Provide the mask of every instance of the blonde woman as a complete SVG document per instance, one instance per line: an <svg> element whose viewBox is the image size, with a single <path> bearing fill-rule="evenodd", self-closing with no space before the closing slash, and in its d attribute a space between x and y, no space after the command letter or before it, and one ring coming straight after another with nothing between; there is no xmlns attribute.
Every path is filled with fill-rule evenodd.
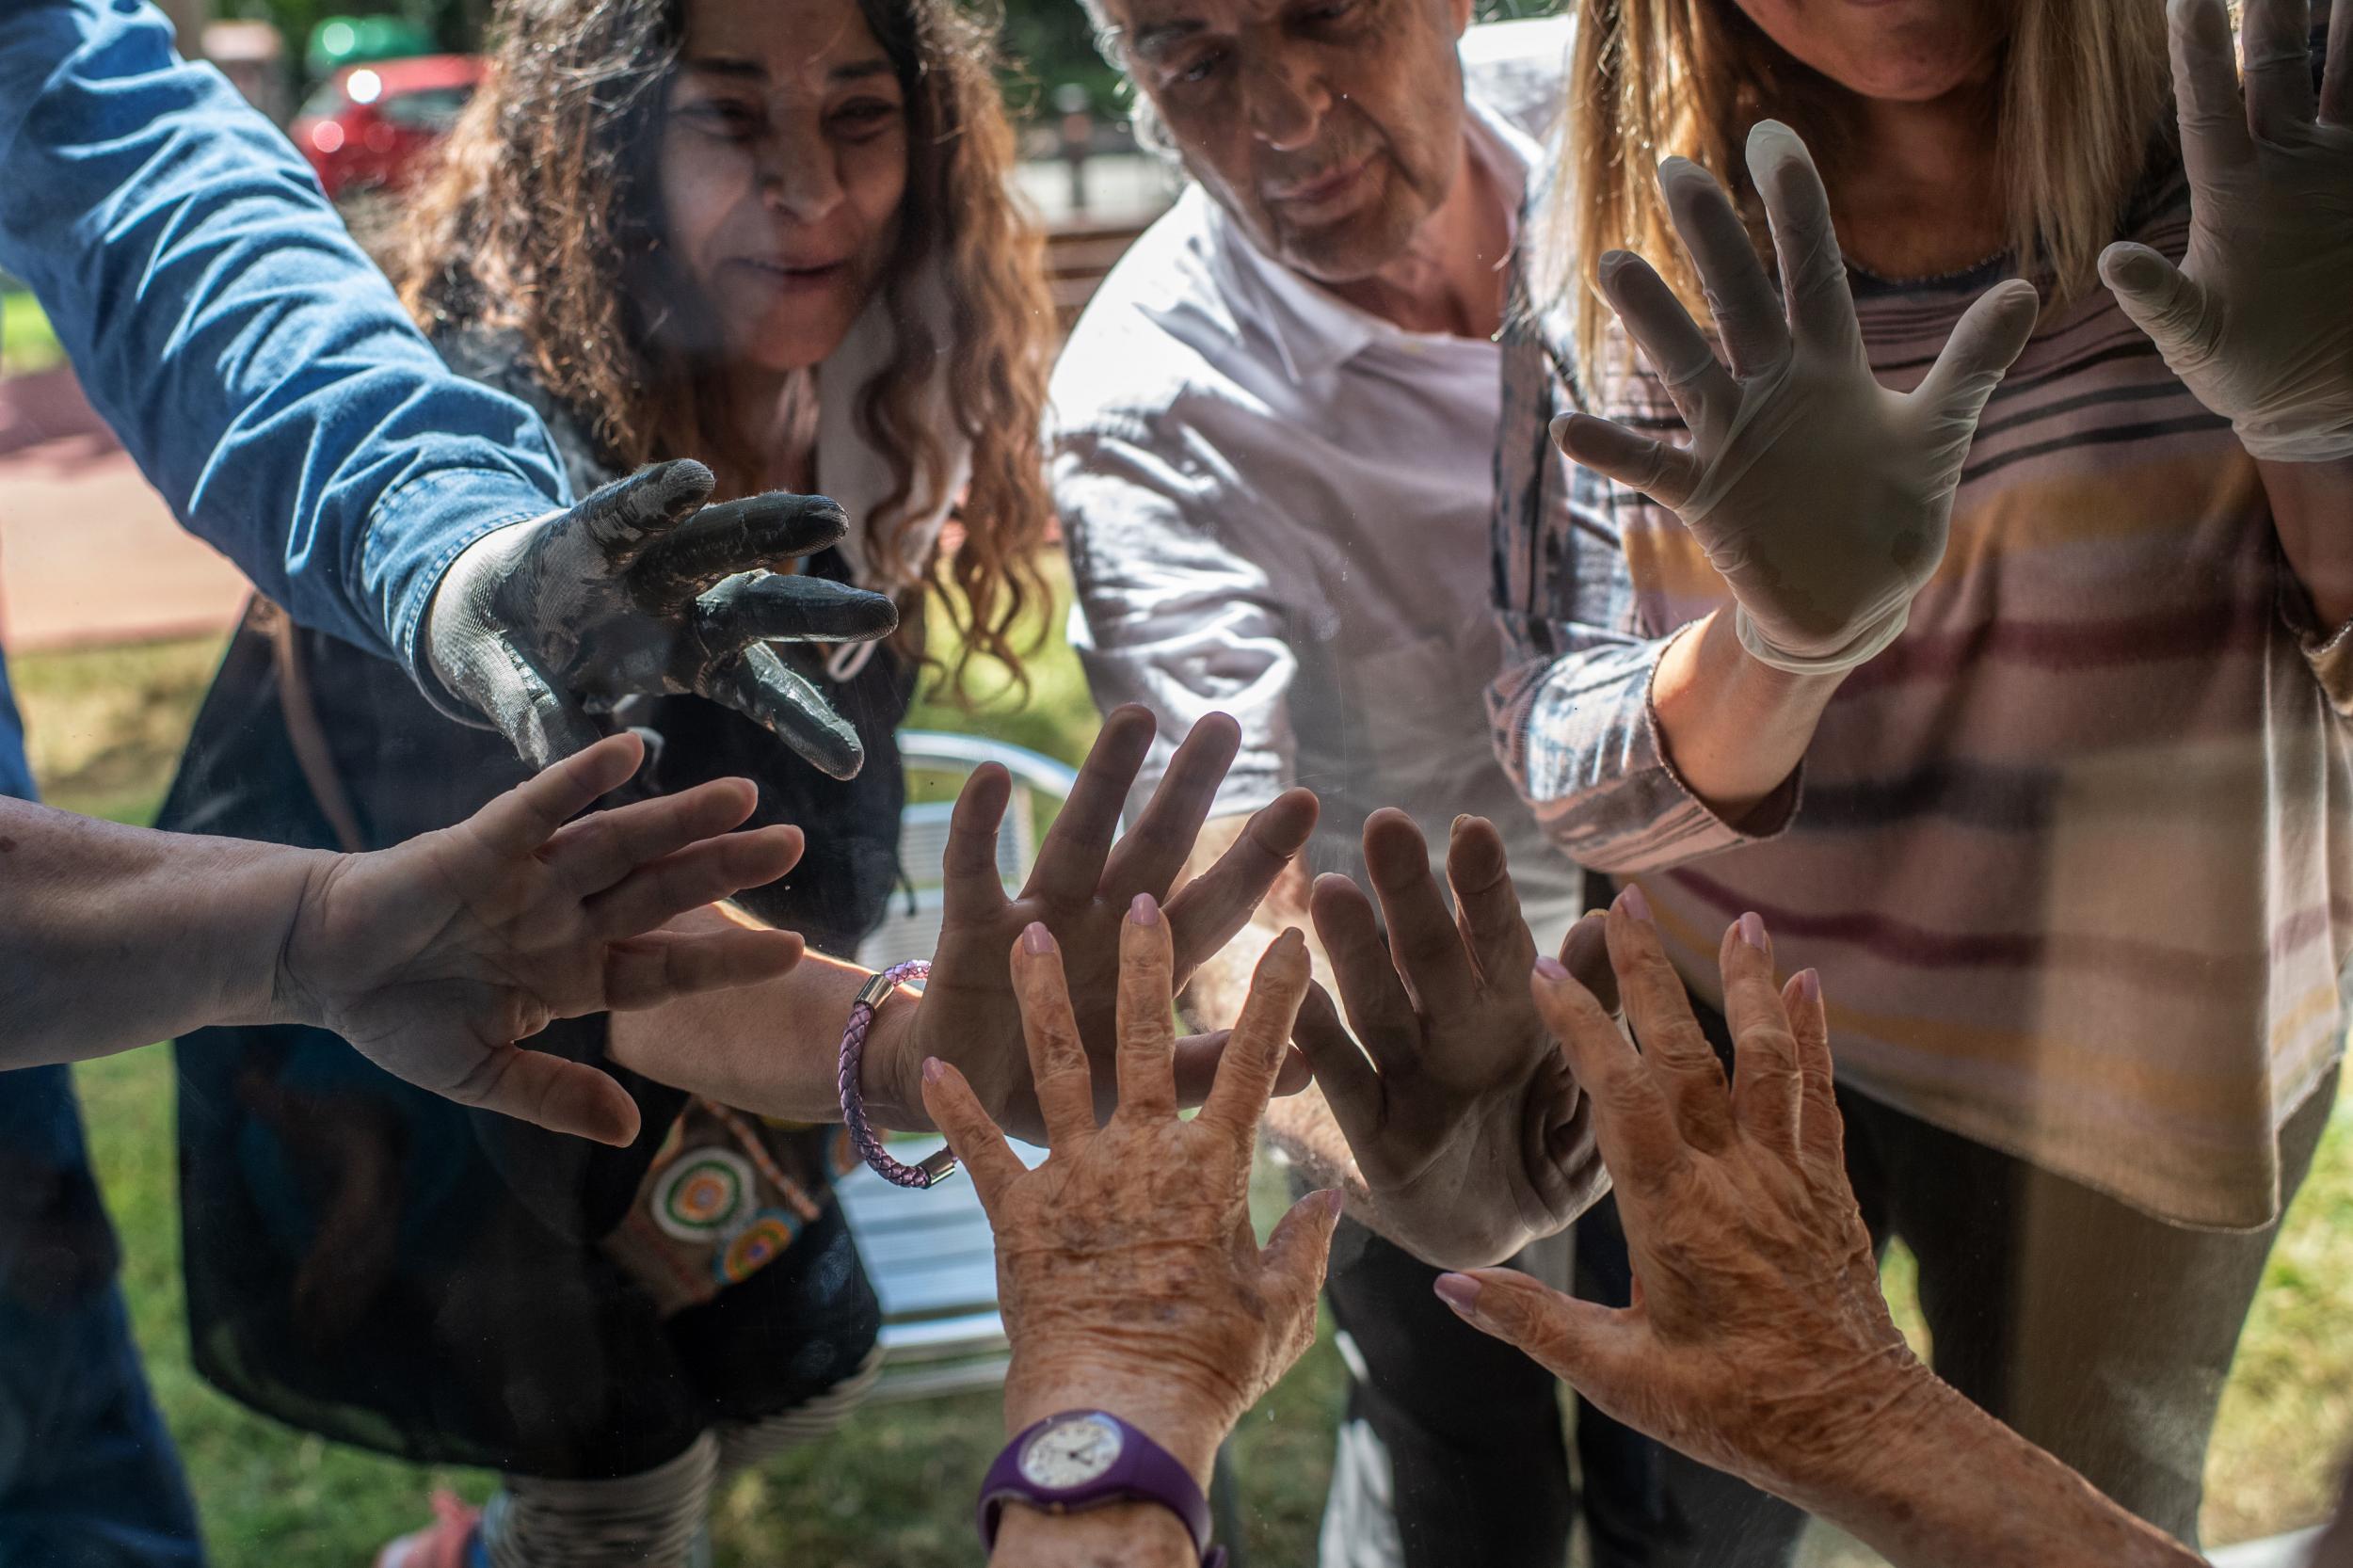
<svg viewBox="0 0 2353 1568"><path fill-rule="evenodd" d="M2344 1023L2336 975L2353 939L2353 18L2312 19L2300 0L2249 0L2243 96L2221 0L2174 0L2169 14L2152 0L1915 0L1868 7L1786 0L1586 0L1561 168L1545 203L1508 367L1496 566L1520 657L1495 691L1498 749L1555 840L1651 911L1687 984L1719 1007L1712 934L1760 911L1788 961L1842 976L1831 1019L1853 1179L1876 1238L1911 1246L1940 1372L2149 1520L2194 1543L2207 1434L2242 1319L2331 1104ZM1769 1559L1795 1525L1716 1519L1721 1548Z"/></svg>

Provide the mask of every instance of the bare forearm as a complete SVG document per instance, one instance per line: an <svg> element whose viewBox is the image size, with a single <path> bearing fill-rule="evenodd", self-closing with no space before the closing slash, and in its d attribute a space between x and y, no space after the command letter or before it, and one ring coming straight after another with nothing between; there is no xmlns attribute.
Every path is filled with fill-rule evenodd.
<svg viewBox="0 0 2353 1568"><path fill-rule="evenodd" d="M1964 1561L1976 1568L2188 1568L2203 1560L2109 1500L2057 1459L2015 1433L1922 1368L1914 1384L1875 1428L1871 1452L1857 1461L1858 1475L1768 1481L1769 1489L1845 1528L1900 1568L1939 1568Z"/></svg>
<svg viewBox="0 0 2353 1568"><path fill-rule="evenodd" d="M2281 551L2311 599L2320 628L2329 631L2353 619L2353 458L2331 462L2307 463L2259 462L2257 468L2271 505Z"/></svg>
<svg viewBox="0 0 2353 1568"><path fill-rule="evenodd" d="M1797 676L1759 663L1740 646L1730 610L1719 610L1673 641L1659 659L1651 691L1665 749L1685 784L1721 818L1737 826L1785 786L1803 758L1824 709L1840 683L1837 676Z"/></svg>
<svg viewBox="0 0 2353 1568"><path fill-rule="evenodd" d="M789 972L762 984L689 997L656 1009L613 1016L609 1037L612 1059L653 1080L751 1112L788 1120L824 1122L840 1120L838 1071L841 1037L853 1002L872 971L821 955L808 954ZM862 1081L869 1114L877 1124L897 1130L926 1129L930 1124L904 1069L900 1044L919 1000L904 986L880 1007L865 1046ZM760 923L731 906L712 906L673 922L677 929L707 928L719 922Z"/></svg>
<svg viewBox="0 0 2353 1568"><path fill-rule="evenodd" d="M242 840L160 833L100 822L22 802L0 800L0 1068L110 1055L210 1024L272 1021L281 1016L278 966L306 885L332 855Z"/></svg>

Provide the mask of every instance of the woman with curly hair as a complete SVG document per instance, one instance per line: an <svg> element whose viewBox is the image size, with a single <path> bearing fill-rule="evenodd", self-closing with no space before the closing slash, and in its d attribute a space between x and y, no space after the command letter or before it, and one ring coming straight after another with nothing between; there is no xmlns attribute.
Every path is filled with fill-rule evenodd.
<svg viewBox="0 0 2353 1568"><path fill-rule="evenodd" d="M403 297L456 369L514 393L543 414L583 494L664 453L702 456L722 496L821 491L842 504L847 530L821 508L773 543L775 570L805 572L804 621L775 627L772 650L855 728L866 763L835 777L751 720L699 696L631 700L612 716L652 739L651 788L741 773L760 780L758 821L801 824L808 849L792 874L744 901L819 951L846 954L879 920L893 884L904 783L893 739L920 665L926 589L940 584L965 648L1017 664L1013 628L1043 592L1035 562L1047 518L1037 444L1050 324L1035 232L1008 197L1015 141L1000 105L989 24L943 0L520 0L502 8L485 84L381 251ZM682 1563L727 1472L836 1424L872 1382L879 1311L830 1190L831 1129L772 1121L648 1081L617 1064L599 1016L536 1042L610 1070L636 1099L645 1130L629 1148L603 1147L446 1105L360 1066L324 1034L272 1026L208 1032L180 1050L188 1303L200 1367L235 1398L303 1428L425 1463L490 1466L507 1479L483 1515L443 1499L437 1526L385 1548L381 1568ZM232 647L166 813L176 824L296 842L381 844L458 820L522 773L503 738L452 722L393 664L326 637L255 627ZM890 594L901 607L896 638L872 639L823 578ZM729 590L679 559L702 610ZM940 540L952 505L963 530L952 552Z"/></svg>

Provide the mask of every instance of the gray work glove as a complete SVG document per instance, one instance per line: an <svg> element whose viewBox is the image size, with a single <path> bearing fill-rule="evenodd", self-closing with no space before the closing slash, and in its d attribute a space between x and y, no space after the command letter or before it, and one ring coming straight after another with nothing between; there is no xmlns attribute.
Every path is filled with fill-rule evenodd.
<svg viewBox="0 0 2353 1568"><path fill-rule="evenodd" d="M746 714L830 776L854 777L864 760L858 737L811 682L791 670L767 644L796 641L856 642L886 636L897 627L897 610L888 598L820 578L771 572L770 564L820 552L842 538L848 522L839 505L823 497L773 492L705 507L714 476L697 461L680 460L645 467L560 512L495 531L470 545L453 563L431 601L421 634L427 664L448 690L508 737L526 761L540 769L596 742L602 732L590 716L636 695L697 695Z"/></svg>

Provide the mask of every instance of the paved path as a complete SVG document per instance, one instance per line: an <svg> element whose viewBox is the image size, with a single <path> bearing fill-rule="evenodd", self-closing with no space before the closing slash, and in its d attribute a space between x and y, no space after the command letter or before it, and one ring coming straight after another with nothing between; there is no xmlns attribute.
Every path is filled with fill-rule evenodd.
<svg viewBox="0 0 2353 1568"><path fill-rule="evenodd" d="M89 408L69 371L0 380L0 641L17 650L205 633L229 627L248 590L241 575L223 556L184 531Z"/></svg>

